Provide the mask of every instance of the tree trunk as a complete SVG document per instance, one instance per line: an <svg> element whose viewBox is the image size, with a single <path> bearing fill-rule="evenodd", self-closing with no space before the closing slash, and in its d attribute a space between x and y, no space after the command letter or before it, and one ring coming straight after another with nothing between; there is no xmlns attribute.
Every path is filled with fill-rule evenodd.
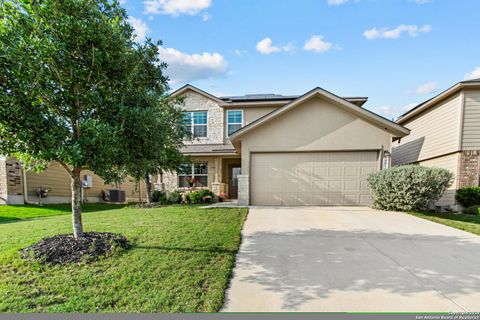
<svg viewBox="0 0 480 320"><path fill-rule="evenodd" d="M72 220L74 237L76 238L80 237L83 233L83 228L81 212L81 185L80 174L81 170L75 167L72 171L71 185L72 197Z"/></svg>
<svg viewBox="0 0 480 320"><path fill-rule="evenodd" d="M147 204L151 204L152 200L151 198L152 190L150 181L150 177L147 173L145 176L146 190L146 198Z"/></svg>

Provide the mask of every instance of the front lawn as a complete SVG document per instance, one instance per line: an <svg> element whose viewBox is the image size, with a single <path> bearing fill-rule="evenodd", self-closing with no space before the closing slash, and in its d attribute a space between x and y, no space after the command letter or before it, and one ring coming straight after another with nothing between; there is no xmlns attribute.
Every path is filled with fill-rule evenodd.
<svg viewBox="0 0 480 320"><path fill-rule="evenodd" d="M50 204L41 206L35 205L2 206L0 206L0 223L41 217L45 217L59 215L71 214L71 204ZM84 204L82 207L83 212L87 213L90 212L95 212L108 210L112 210L124 207L126 205L118 204L90 203L92 204Z"/></svg>
<svg viewBox="0 0 480 320"><path fill-rule="evenodd" d="M465 214L461 213L457 214L451 213L428 213L412 212L408 212L415 216L435 222L443 224L448 226L462 230L478 235L480 235L480 216L478 215Z"/></svg>
<svg viewBox="0 0 480 320"><path fill-rule="evenodd" d="M195 206L171 206L152 209L141 209L123 208L100 212L93 212L83 216L85 231L113 232L125 235L133 245L129 250L117 252L111 257L89 264L72 264L64 266L48 266L26 262L19 257L18 250L51 235L71 232L71 220L69 215L65 215L0 224L0 312L189 312L218 311L224 301L224 293L231 275L235 256L241 240L240 231L247 213L247 209L205 209Z"/></svg>

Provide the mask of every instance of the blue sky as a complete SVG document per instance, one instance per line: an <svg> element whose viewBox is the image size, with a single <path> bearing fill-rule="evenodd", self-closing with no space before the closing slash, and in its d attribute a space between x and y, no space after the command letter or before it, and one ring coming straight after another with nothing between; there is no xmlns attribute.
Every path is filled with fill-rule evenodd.
<svg viewBox="0 0 480 320"><path fill-rule="evenodd" d="M415 104L422 102L461 80L480 77L479 0L147 0L124 0L121 5L126 8L140 41L146 36L164 41L159 56L170 65L167 72L171 79L171 87L175 89L188 82L215 95L239 95L249 93L301 94L317 86L342 96L368 96L370 101L364 106L389 118L396 117Z"/></svg>

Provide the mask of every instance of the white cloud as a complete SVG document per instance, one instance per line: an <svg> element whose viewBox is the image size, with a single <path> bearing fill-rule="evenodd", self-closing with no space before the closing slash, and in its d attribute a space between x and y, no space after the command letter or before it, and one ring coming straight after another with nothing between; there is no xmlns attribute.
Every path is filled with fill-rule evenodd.
<svg viewBox="0 0 480 320"><path fill-rule="evenodd" d="M204 12L202 15L202 19L203 21L207 21L211 19L211 15L207 12Z"/></svg>
<svg viewBox="0 0 480 320"><path fill-rule="evenodd" d="M319 35L313 35L310 39L306 41L303 47L304 50L308 51L312 51L318 53L329 51L333 47L332 43L323 40L323 36Z"/></svg>
<svg viewBox="0 0 480 320"><path fill-rule="evenodd" d="M286 52L292 52L297 48L292 44L294 43L290 42L286 44L287 45L282 46L282 50Z"/></svg>
<svg viewBox="0 0 480 320"><path fill-rule="evenodd" d="M290 42L283 46L276 46L272 45L272 39L268 37L263 39L256 44L256 50L262 54L267 55L268 55L275 52L291 52L295 50L295 47L292 42Z"/></svg>
<svg viewBox="0 0 480 320"><path fill-rule="evenodd" d="M412 0L418 4L423 4L428 3L434 1L432 0Z"/></svg>
<svg viewBox="0 0 480 320"><path fill-rule="evenodd" d="M395 106L387 105L376 107L370 108L368 109L388 119L395 119L402 114L408 111L412 108L419 104L416 103L412 103L404 106Z"/></svg>
<svg viewBox="0 0 480 320"><path fill-rule="evenodd" d="M211 5L211 0L148 0L144 1L145 9L145 13L150 14L164 14L174 16L178 16L183 14L190 15L195 15L210 7Z"/></svg>
<svg viewBox="0 0 480 320"><path fill-rule="evenodd" d="M348 2L350 0L329 0L327 1L328 5L334 5L336 6L344 4Z"/></svg>
<svg viewBox="0 0 480 320"><path fill-rule="evenodd" d="M133 17L129 17L128 21L132 26L134 29L134 40L140 42L144 40L147 34L150 30L145 22L140 19Z"/></svg>
<svg viewBox="0 0 480 320"><path fill-rule="evenodd" d="M480 66L478 66L472 71L466 74L465 73L464 80L469 80L476 79L480 78Z"/></svg>
<svg viewBox="0 0 480 320"><path fill-rule="evenodd" d="M166 62L168 66L165 73L170 77L172 83L184 83L197 80L225 76L228 70L228 63L222 55L218 53L212 53L204 52L201 54L187 54L173 48L167 48L159 47L159 56L161 61Z"/></svg>
<svg viewBox="0 0 480 320"><path fill-rule="evenodd" d="M235 49L234 51L235 55L239 56L237 57L241 57L248 52L247 51L247 50Z"/></svg>
<svg viewBox="0 0 480 320"><path fill-rule="evenodd" d="M256 47L257 51L265 55L266 55L270 54L274 52L278 52L281 50L280 48L276 46L272 46L272 42L271 38L264 38L263 40L259 41L256 45Z"/></svg>
<svg viewBox="0 0 480 320"><path fill-rule="evenodd" d="M400 37L404 33L408 34L411 37L415 37L422 33L426 33L431 31L431 25L425 25L421 27L414 25L400 25L393 29L385 28L380 29L374 28L364 31L363 35L367 39L371 40L378 39L396 39Z"/></svg>
<svg viewBox="0 0 480 320"><path fill-rule="evenodd" d="M420 94L430 94L438 90L438 84L433 82L429 82L421 85L417 87L416 92Z"/></svg>
<svg viewBox="0 0 480 320"><path fill-rule="evenodd" d="M376 113L388 119L394 119L399 113L399 111L395 107L388 105L384 105L386 106L381 106L370 108L371 111Z"/></svg>

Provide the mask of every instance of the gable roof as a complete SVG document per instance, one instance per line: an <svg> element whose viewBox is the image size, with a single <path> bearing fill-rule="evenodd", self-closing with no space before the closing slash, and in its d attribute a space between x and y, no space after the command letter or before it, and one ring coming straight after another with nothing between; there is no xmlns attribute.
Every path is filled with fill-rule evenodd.
<svg viewBox="0 0 480 320"><path fill-rule="evenodd" d="M178 96L189 90L193 91L203 96L213 100L219 104L221 106L227 105L226 104L226 102L211 94L196 87L189 84L187 84L171 93L170 96L173 97Z"/></svg>
<svg viewBox="0 0 480 320"><path fill-rule="evenodd" d="M416 115L421 113L434 106L438 102L445 99L461 90L462 89L472 87L476 87L480 86L480 78L477 79L467 80L459 82L442 92L432 98L425 101L419 104L403 114L397 118L396 123L401 124L405 122Z"/></svg>
<svg viewBox="0 0 480 320"><path fill-rule="evenodd" d="M330 92L319 87L316 87L308 92L287 104L277 109L254 121L230 135L230 139L233 143L248 132L279 116L287 111L292 109L299 105L303 102L315 96L320 96L326 98L343 106L354 113L379 127L383 128L391 133L396 137L402 137L409 134L410 130L398 124L346 100Z"/></svg>

